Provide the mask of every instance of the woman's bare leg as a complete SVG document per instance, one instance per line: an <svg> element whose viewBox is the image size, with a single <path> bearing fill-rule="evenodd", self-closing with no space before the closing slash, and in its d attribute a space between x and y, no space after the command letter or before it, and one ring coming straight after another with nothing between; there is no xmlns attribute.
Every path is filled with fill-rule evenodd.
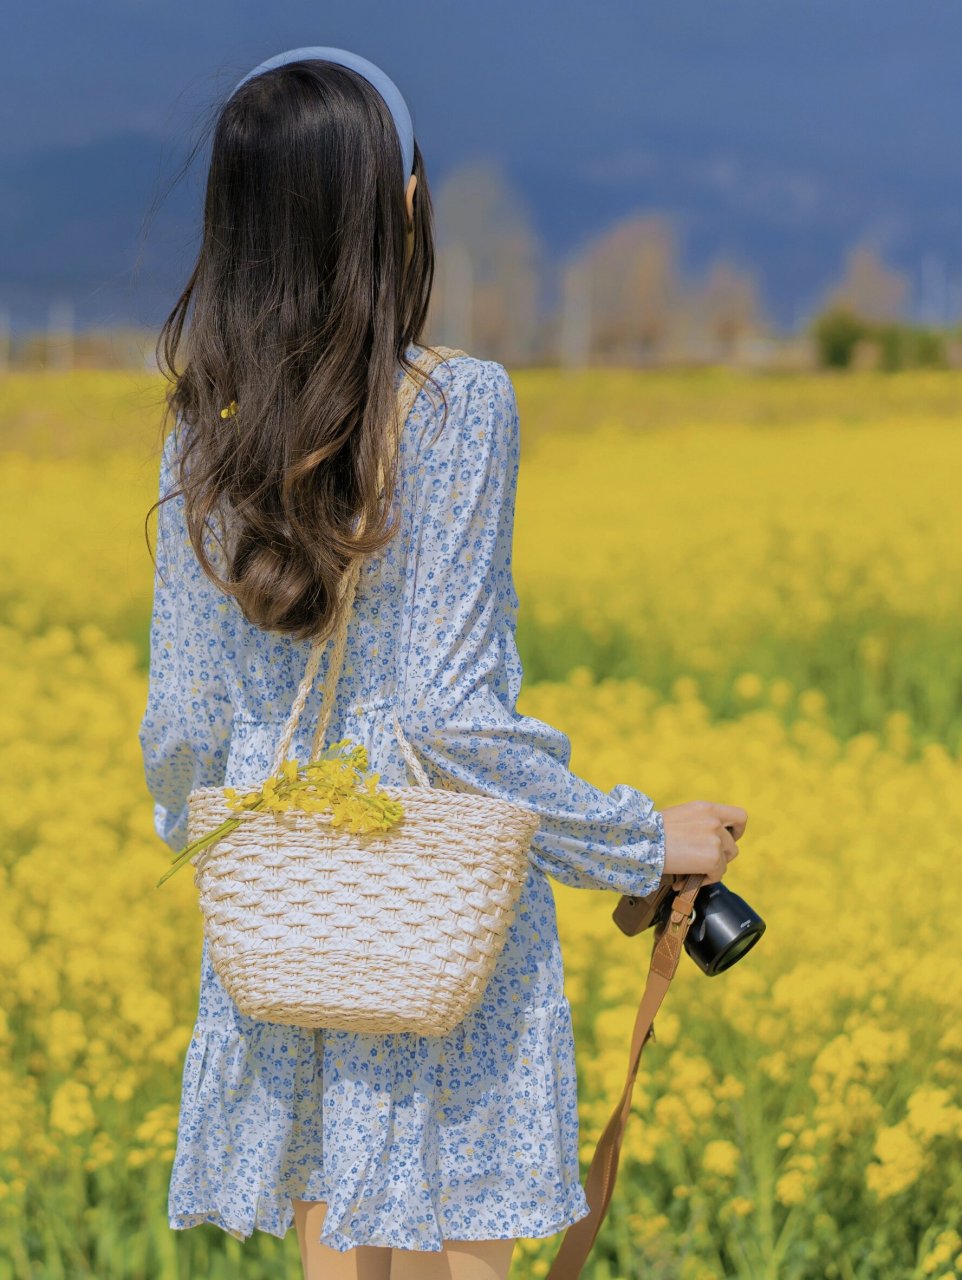
<svg viewBox="0 0 962 1280"><path fill-rule="evenodd" d="M507 1280L516 1241L511 1238L480 1241L445 1241L443 1250L439 1252L392 1249L390 1280Z"/></svg>
<svg viewBox="0 0 962 1280"><path fill-rule="evenodd" d="M293 1199L293 1205L304 1276L304 1280L391 1280L392 1249L385 1247L361 1246L342 1253L317 1241L327 1210L326 1202L305 1201Z"/></svg>

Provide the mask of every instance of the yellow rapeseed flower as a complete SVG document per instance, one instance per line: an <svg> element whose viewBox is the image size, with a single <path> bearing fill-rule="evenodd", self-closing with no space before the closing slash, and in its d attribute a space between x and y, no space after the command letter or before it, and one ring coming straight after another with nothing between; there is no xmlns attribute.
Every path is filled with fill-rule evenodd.
<svg viewBox="0 0 962 1280"><path fill-rule="evenodd" d="M525 682L518 706L570 735L572 769L603 789L624 781L669 806L701 795L746 805L752 818L727 882L763 914L769 929L756 950L725 974L707 980L685 954L641 1064L608 1237L611 1275L674 1274L678 1233L653 1229L665 1213L684 1234L690 1280L727 1250L727 1206L751 1256L763 1256L773 1222L768 1162L778 1157L776 1196L798 1202L776 1211L781 1265L815 1274L869 1236L877 1257L903 1256L904 1213L879 1213L877 1200L904 1194L927 1227L918 1249L925 1275L940 1280L953 1268L949 1188L958 1181L962 972L955 953L962 880L945 874L962 817L958 709L945 693L962 606L962 512L956 494L962 444L956 421L962 374L772 379L591 370L561 381L546 370L517 371L524 428L514 564L532 647L558 678ZM72 1166L89 1176L94 1203L109 1203L111 1180L137 1168L162 1177L174 1124L150 1113L169 1099L192 1032L201 926L188 878L166 895L143 894L161 855L134 735L143 704L152 567L142 545L142 518L157 489L143 462L154 432L127 383L154 392L157 378L86 371L60 376L11 372L0 383L0 513L4 605L0 636L0 845L6 852L0 910L0 966L6 1015L0 1014L0 1190L8 1248L42 1270L30 1201L66 1222L78 1251L95 1256L98 1217L77 1203ZM611 925L614 894L553 885L576 1041L583 1156L588 1157L623 1084L631 1023L646 971L650 936L627 939ZM321 815L348 789L363 752L341 764L318 765L296 806ZM624 537L637 523L638 493L627 476L657 477L660 501L646 504L643 539ZM825 913L846 884L843 949L826 949ZM729 1179L702 1166L723 1159L716 1142L740 1148L738 1198ZM553 1244L534 1240L521 1251L524 1274L545 1274ZM365 777L357 810L382 823L392 811ZM599 449L591 417L623 420L613 448ZM265 805L259 780L225 790L225 801ZM750 474L751 504L717 501ZM890 701L897 689L913 689L911 719ZM610 678L603 663L613 652L634 676ZM847 1205L844 1220L825 1223L824 1205ZM671 1195L678 1182L693 1196L696 1213ZM628 1213L651 1225L633 1231Z"/></svg>
<svg viewBox="0 0 962 1280"><path fill-rule="evenodd" d="M706 1172L718 1175L724 1178L729 1178L733 1177L738 1168L740 1161L740 1150L732 1141L725 1139L712 1139L705 1146L702 1159L702 1165Z"/></svg>

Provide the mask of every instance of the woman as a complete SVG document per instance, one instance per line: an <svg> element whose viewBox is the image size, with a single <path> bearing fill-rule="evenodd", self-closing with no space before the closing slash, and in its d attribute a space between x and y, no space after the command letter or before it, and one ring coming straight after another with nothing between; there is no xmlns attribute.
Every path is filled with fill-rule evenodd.
<svg viewBox="0 0 962 1280"><path fill-rule="evenodd" d="M384 785L411 784L391 723L394 711L434 785L501 795L532 807L541 819L516 916L480 1006L447 1037L380 1036L275 1025L243 1017L220 983L202 947L198 1017L184 1065L177 1148L170 1185L169 1222L177 1230L209 1221L242 1240L258 1229L283 1236L295 1221L307 1280L342 1277L505 1277L516 1238L555 1234L589 1212L579 1176L574 1048L549 876L569 885L647 895L665 871L722 877L748 819L741 808L700 802L658 811L649 797L623 783L604 793L569 771L570 741L561 731L515 711L523 675L515 642L516 598L510 565L520 427L512 382L502 364L462 355L445 360L419 392L395 448L386 426L400 381L419 355L434 270L432 213L423 164L401 94L377 66L342 50L311 47L286 52L253 69L232 92L215 122L200 257L160 336L176 424L163 449L149 694L139 736L159 834L175 850L186 844L187 794L193 787L256 784L266 777L313 639L335 630L339 583L356 556L364 556L328 738L361 741ZM290 753L304 759L319 708L309 699Z"/></svg>

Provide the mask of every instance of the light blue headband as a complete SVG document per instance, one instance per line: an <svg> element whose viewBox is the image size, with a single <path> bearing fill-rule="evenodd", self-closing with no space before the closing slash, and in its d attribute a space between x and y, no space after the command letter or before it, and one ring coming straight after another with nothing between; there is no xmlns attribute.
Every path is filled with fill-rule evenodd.
<svg viewBox="0 0 962 1280"><path fill-rule="evenodd" d="M234 87L232 94L243 84L255 75L282 65L303 59L319 59L334 62L352 69L364 77L378 90L389 109L394 120L401 147L406 182L412 173L414 165L414 141L412 121L408 107L399 89L383 70L367 59L350 51L333 47L307 46L289 50L263 61L246 74Z"/></svg>

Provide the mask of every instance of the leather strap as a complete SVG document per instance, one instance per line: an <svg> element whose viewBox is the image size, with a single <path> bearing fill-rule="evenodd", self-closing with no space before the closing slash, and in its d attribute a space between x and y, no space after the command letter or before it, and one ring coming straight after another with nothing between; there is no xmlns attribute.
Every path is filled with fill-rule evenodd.
<svg viewBox="0 0 962 1280"><path fill-rule="evenodd" d="M575 1280L579 1277L606 1215L615 1185L623 1136L630 1111L633 1091L642 1052L649 1038L654 1040L654 1020L675 973L692 917L694 899L705 878L702 874L687 875L683 888L673 896L670 918L656 930L648 976L636 1017L631 1042L627 1077L620 1097L596 1147L585 1182L590 1213L567 1228L558 1252L547 1274L547 1280Z"/></svg>

